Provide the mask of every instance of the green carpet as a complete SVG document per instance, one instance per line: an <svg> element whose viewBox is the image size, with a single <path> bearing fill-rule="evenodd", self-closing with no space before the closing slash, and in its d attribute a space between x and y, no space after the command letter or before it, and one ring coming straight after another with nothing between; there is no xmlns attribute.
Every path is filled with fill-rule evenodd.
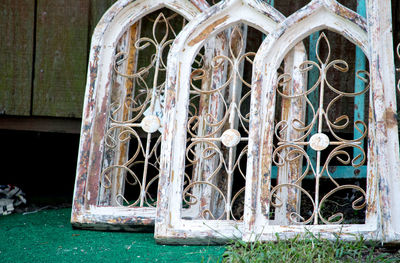
<svg viewBox="0 0 400 263"><path fill-rule="evenodd" d="M217 262L221 260L221 256L225 249L219 246L171 246L157 245L153 238L153 233L102 232L83 230L73 230L69 222L71 209L61 209L44 211L28 215L16 214L5 216L0 216L0 263L13 262L172 262Z"/></svg>

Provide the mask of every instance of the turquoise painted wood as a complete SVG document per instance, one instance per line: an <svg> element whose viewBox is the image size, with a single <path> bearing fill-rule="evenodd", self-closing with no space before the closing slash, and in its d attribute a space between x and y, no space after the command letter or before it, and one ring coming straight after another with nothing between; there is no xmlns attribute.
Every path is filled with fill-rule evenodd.
<svg viewBox="0 0 400 263"><path fill-rule="evenodd" d="M365 121L364 111L365 113L365 94L355 97L354 117L354 121L358 120ZM364 70L366 69L366 59L364 54L360 48L356 47L356 54L355 71ZM365 0L357 0L357 13L366 18L366 5ZM355 75L355 92L359 92L365 89L365 83L359 79ZM354 139L358 138L363 135L354 127ZM353 152L354 157L362 153L361 151L355 148ZM364 148L364 143L360 146Z"/></svg>
<svg viewBox="0 0 400 263"><path fill-rule="evenodd" d="M334 179L361 179L366 178L367 170L367 166L360 166L359 168L355 168L351 166L333 166L329 168L329 171L331 175ZM278 170L276 166L272 166L272 179L276 179L277 177ZM306 176L306 179L315 179L314 175L311 174L311 171L309 171L309 175ZM328 178L327 172L323 172L322 178ZM305 167L304 166L303 169L303 173L305 169Z"/></svg>
<svg viewBox="0 0 400 263"><path fill-rule="evenodd" d="M330 172L333 178L338 179L344 179L365 178L367 173L367 166L356 168L349 166L332 166ZM354 121L359 120L364 121L365 95L355 97L355 105L354 109ZM316 56L316 51L315 49L320 32L318 31L309 36L309 60L314 61L318 63ZM366 59L361 49L357 47L356 50L356 68L355 72L366 69ZM308 88L311 88L315 84L319 77L319 73L316 69L309 72L308 81ZM315 110L318 107L319 95L318 89L310 94L309 98ZM364 17L366 17L366 11L365 0L359 0L357 3L357 12ZM316 152L309 147L307 147L307 152L314 168L316 163ZM365 88L365 84L355 76L355 92L359 92ZM276 166L273 166L272 171L272 178L276 179L278 170ZM313 117L313 113L310 109L307 113L307 119L309 123ZM361 135L359 131L354 128L354 138L359 138ZM308 139L309 140L311 136L317 132L317 126L314 127ZM354 150L354 157L361 153L359 150ZM274 0L267 0L267 3L274 6ZM309 174L306 178L311 179L315 178ZM324 179L328 177L326 171L323 175ZM266 37L263 34L263 39Z"/></svg>
<svg viewBox="0 0 400 263"><path fill-rule="evenodd" d="M366 166L364 166L359 169L355 169L352 167L338 166L334 173L332 173L333 177L336 178L365 178L366 172ZM355 97L354 104L355 102L354 113L354 121L359 120L364 121L365 119L364 113L365 107L365 95L363 94ZM356 47L356 53L355 72L366 69L366 59L364 54L360 48ZM310 45L309 56L309 60L313 61L317 61L316 57L315 48L319 36L319 32L314 32L309 38ZM365 0L357 0L357 13L366 18L366 5ZM311 71L308 77L308 87L310 88L317 81L319 76L317 71ZM354 92L361 92L365 87L365 83L355 75L355 83ZM318 90L310 94L309 98L315 110L318 106L318 101L319 93ZM307 147L307 152L313 165L316 163L316 152L309 147ZM354 126L354 133L353 138L358 138L362 135ZM307 111L307 118L309 122L313 116L312 111ZM354 149L353 154L354 157L362 153L359 149ZM315 125L308 139L314 134L316 133L317 127ZM360 147L364 147L364 143L362 143ZM356 173L352 171L357 170Z"/></svg>
<svg viewBox="0 0 400 263"><path fill-rule="evenodd" d="M318 31L310 35L309 40L309 60L316 62L318 65L318 60L317 60L315 47L316 47L319 36L319 31ZM314 69L309 72L308 79L308 90L318 81L319 75L319 70ZM319 101L319 91L317 88L314 92L310 93L308 97L315 111L318 107ZM307 153L314 168L315 167L316 161L316 152L308 146L307 149ZM314 116L312 110L308 108L307 115L307 123L311 122ZM317 132L317 125L314 125L311 133L308 138L308 141L311 136Z"/></svg>

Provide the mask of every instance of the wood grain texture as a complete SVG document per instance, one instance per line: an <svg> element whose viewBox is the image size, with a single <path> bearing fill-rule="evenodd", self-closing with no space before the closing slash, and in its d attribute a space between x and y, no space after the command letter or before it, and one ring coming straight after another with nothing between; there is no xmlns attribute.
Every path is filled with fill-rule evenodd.
<svg viewBox="0 0 400 263"><path fill-rule="evenodd" d="M190 87L189 80L191 72L190 66L198 51L208 39L214 37L215 32L219 32L239 22L247 23L266 34L273 31L284 18L281 14L262 1L243 0L224 1L214 6L204 13L199 15L184 28L179 35L179 41L175 42L169 54L168 61L165 108L164 112L162 144L160 162L160 172L157 213L157 219L155 223L155 234L156 242L164 244L205 244L222 243L241 236L243 223L232 220L186 220L182 203L175 201L182 198L185 172L185 148L187 136L187 121Z"/></svg>
<svg viewBox="0 0 400 263"><path fill-rule="evenodd" d="M294 45L315 31L327 28L342 35L352 42L358 44L367 55L369 50L366 23L364 19L355 13L338 5L335 1L327 0L315 0L283 21L275 32L268 35L258 52L254 61L251 104L252 110L250 118L249 151L253 154L248 158L247 169L245 206L243 236L243 241L269 241L276 240L276 233L283 233L284 238L289 238L306 231L304 226L294 224L287 226L273 225L269 217L271 180L269 179L272 163L275 112L274 108L276 104L275 72L280 66L282 60ZM317 234L322 238L335 239L335 233L340 232L340 238L346 240L354 239L355 234L362 235L367 239L376 239L379 232L378 226L379 222L376 216L378 207L376 203L376 176L372 175L368 187L366 223L362 225L313 225L307 226L307 230ZM374 166L377 162L368 157L368 167Z"/></svg>
<svg viewBox="0 0 400 263"><path fill-rule="evenodd" d="M367 0L368 34L371 52L370 65L370 81L372 89L372 97L374 105L373 112L373 117L374 125L373 130L370 131L374 137L372 145L376 146L373 153L377 164L372 171L377 173L379 181L377 198L379 198L379 203L381 211L382 237L383 242L394 243L400 243L400 208L397 203L400 197L400 172L399 141L398 136L395 80L394 59L394 53L392 29L391 4L391 0Z"/></svg>
<svg viewBox="0 0 400 263"><path fill-rule="evenodd" d="M0 130L31 131L57 133L61 133L80 134L80 127L81 123L80 119L66 118L40 117L20 116L0 116Z"/></svg>
<svg viewBox="0 0 400 263"><path fill-rule="evenodd" d="M358 120L365 121L365 109L366 105L365 100L366 95L364 94L361 96L356 96L354 99L354 104L356 105L354 108L354 120ZM367 61L361 49L357 47L356 50L355 64L355 68L356 72L360 70L366 70ZM362 0L357 2L357 13L366 18L366 0ZM356 75L354 84L355 92L361 92L365 87L365 83L360 79ZM353 138L358 138L362 135L354 126L353 131ZM356 156L362 152L358 150L354 150L352 155ZM364 148L364 142L360 145Z"/></svg>
<svg viewBox="0 0 400 263"><path fill-rule="evenodd" d="M35 73L33 99L33 115L40 116L69 117L80 117L82 109L85 86L85 76L87 61L88 27L88 20L89 2L84 0L38 0L37 13L37 24L35 64Z"/></svg>
<svg viewBox="0 0 400 263"><path fill-rule="evenodd" d="M109 7L117 1L115 0L90 0L89 3L90 4L89 9L89 36L91 36L95 27Z"/></svg>
<svg viewBox="0 0 400 263"><path fill-rule="evenodd" d="M1 31L0 45L0 114L15 115L30 115L33 53L34 23L35 2L31 0L22 0L18 1L10 0L2 0L0 3L0 33Z"/></svg>
<svg viewBox="0 0 400 263"><path fill-rule="evenodd" d="M100 207L98 202L99 198L99 186L102 163L105 159L103 153L106 131L108 123L108 114L103 114L110 109L110 103L112 94L113 68L115 49L121 36L136 22L142 17L158 9L163 6L171 10L179 13L188 20L192 20L199 11L196 7L206 5L205 1L199 0L195 4L189 1L177 0L120 0L107 11L95 28L91 43L84 108L77 171L71 221L73 225L80 227L86 227L98 229L102 227L113 229L137 230L137 226L154 224L155 214L155 208L141 207L130 208L122 207Z"/></svg>

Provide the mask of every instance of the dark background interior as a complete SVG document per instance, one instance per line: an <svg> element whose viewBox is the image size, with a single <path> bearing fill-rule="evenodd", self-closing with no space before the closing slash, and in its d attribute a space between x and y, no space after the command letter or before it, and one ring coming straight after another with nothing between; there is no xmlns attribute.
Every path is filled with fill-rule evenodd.
<svg viewBox="0 0 400 263"><path fill-rule="evenodd" d="M2 165L0 184L11 184L20 187L26 194L27 200L31 206L34 204L38 206L52 205L71 204L74 184L79 142L79 135L77 134L18 131L14 131L0 130L0 144L2 149L0 155Z"/></svg>

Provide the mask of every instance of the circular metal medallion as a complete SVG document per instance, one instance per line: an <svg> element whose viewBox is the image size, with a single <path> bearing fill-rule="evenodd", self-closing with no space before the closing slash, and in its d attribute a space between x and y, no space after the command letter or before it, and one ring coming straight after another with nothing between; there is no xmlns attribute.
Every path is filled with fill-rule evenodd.
<svg viewBox="0 0 400 263"><path fill-rule="evenodd" d="M328 147L330 142L329 138L326 134L320 133L316 133L318 134L314 134L310 139L309 143L311 148L316 151L321 151L327 148Z"/></svg>
<svg viewBox="0 0 400 263"><path fill-rule="evenodd" d="M148 133L153 133L159 129L161 125L160 121L158 117L154 115L151 115L144 117L141 123L141 126L144 131Z"/></svg>
<svg viewBox="0 0 400 263"><path fill-rule="evenodd" d="M229 147L229 148L237 146L241 139L241 135L240 134L237 130L233 129L227 129L222 135L220 139L224 146Z"/></svg>

